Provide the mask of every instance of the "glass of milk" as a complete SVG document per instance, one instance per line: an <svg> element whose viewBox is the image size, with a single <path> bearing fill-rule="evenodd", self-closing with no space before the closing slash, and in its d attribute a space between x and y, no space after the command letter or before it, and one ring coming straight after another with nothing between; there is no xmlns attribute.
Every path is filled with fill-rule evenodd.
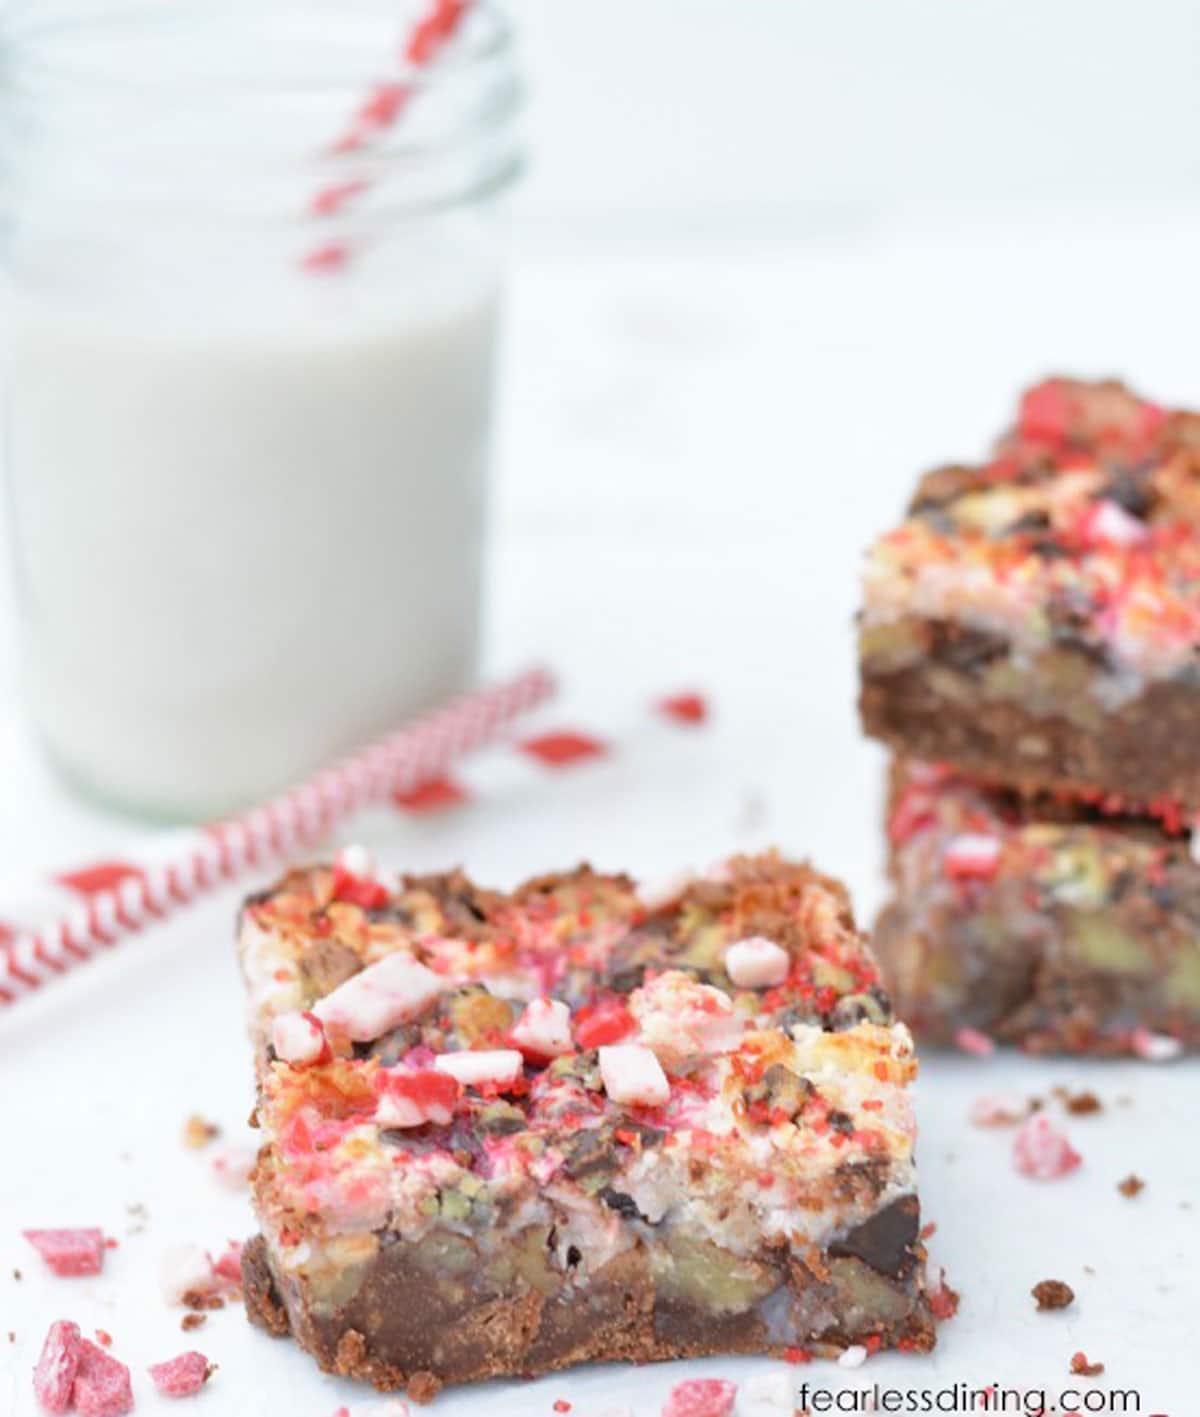
<svg viewBox="0 0 1200 1417"><path fill-rule="evenodd" d="M434 0L139 0L13 0L4 23L3 222L6 488L28 707L52 760L89 795L138 813L176 820L220 814L292 783L300 774L469 684L477 663L495 322L503 265L503 197L517 169L519 89L509 28L488 4L472 5L455 25L454 6Z"/></svg>

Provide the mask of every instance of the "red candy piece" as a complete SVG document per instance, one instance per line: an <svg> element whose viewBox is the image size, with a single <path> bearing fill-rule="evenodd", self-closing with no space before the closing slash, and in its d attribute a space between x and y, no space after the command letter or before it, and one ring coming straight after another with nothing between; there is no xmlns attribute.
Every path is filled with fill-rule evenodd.
<svg viewBox="0 0 1200 1417"><path fill-rule="evenodd" d="M26 1230L24 1236L56 1275L70 1277L100 1274L105 1246L102 1231L97 1228Z"/></svg>
<svg viewBox="0 0 1200 1417"><path fill-rule="evenodd" d="M1082 1158L1073 1148L1065 1135L1059 1131L1044 1113L1036 1113L1024 1123L1014 1139L1013 1154L1014 1165L1021 1174L1035 1180L1049 1180L1061 1178L1071 1173L1081 1164Z"/></svg>
<svg viewBox="0 0 1200 1417"><path fill-rule="evenodd" d="M55 1322L50 1326L33 1377L34 1392L42 1408L51 1414L63 1414L70 1408L72 1390L80 1362L82 1342L78 1324L65 1320Z"/></svg>
<svg viewBox="0 0 1200 1417"><path fill-rule="evenodd" d="M333 880L333 894L335 899L357 905L366 910L382 908L387 905L390 898L387 888L379 882L363 877L356 876L341 866L335 866Z"/></svg>
<svg viewBox="0 0 1200 1417"><path fill-rule="evenodd" d="M723 1380L703 1379L682 1381L672 1389L662 1410L662 1417L728 1417L733 1411L736 1394L736 1384Z"/></svg>
<svg viewBox="0 0 1200 1417"><path fill-rule="evenodd" d="M153 1381L159 1392L170 1397L181 1397L191 1395L203 1388L213 1369L209 1361L203 1354L193 1350L185 1352L170 1360L150 1366L148 1370Z"/></svg>
<svg viewBox="0 0 1200 1417"><path fill-rule="evenodd" d="M575 1017L574 1034L578 1048L585 1050L615 1043L634 1032L637 1023L621 999L611 998L580 1009Z"/></svg>
<svg viewBox="0 0 1200 1417"><path fill-rule="evenodd" d="M1025 438L1040 442L1057 443L1065 440L1069 432L1072 412L1066 390L1060 381L1048 380L1029 389L1021 398L1018 425L1020 434Z"/></svg>
<svg viewBox="0 0 1200 1417"><path fill-rule="evenodd" d="M241 1261L243 1246L242 1242L230 1241L227 1248L213 1266L213 1273L221 1279L234 1286L240 1286L242 1281Z"/></svg>
<svg viewBox="0 0 1200 1417"><path fill-rule="evenodd" d="M80 1360L71 1395L71 1401L76 1411L84 1417L122 1417L133 1409L133 1398L129 1369L98 1346L83 1338L80 1342Z"/></svg>
<svg viewBox="0 0 1200 1417"><path fill-rule="evenodd" d="M604 755L607 751L606 745L600 741L583 734L570 731L550 732L527 740L517 745L521 750L549 766L568 766L592 757Z"/></svg>
<svg viewBox="0 0 1200 1417"><path fill-rule="evenodd" d="M685 693L659 700L658 707L661 712L681 723L698 724L705 722L708 717L708 705L704 697L697 693Z"/></svg>

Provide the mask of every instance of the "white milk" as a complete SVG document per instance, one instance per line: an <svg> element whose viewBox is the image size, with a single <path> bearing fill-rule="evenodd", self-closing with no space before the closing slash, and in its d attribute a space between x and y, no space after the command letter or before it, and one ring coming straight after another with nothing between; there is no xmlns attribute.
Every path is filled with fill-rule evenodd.
<svg viewBox="0 0 1200 1417"><path fill-rule="evenodd" d="M11 309L7 453L28 692L33 715L56 761L91 792L141 811L179 817L215 813L288 784L301 772L467 684L476 662L495 298L491 282L404 299L381 286L379 316L359 294L345 309L335 279L325 309L284 305L243 325L215 291L159 321L154 300L88 308L68 292L52 297L28 282Z"/></svg>

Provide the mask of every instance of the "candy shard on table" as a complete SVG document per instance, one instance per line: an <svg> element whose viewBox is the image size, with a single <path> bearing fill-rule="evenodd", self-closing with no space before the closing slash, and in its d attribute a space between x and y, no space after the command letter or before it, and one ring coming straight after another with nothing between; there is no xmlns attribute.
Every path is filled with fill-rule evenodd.
<svg viewBox="0 0 1200 1417"><path fill-rule="evenodd" d="M633 880L584 868L539 877L506 894L481 887L459 872L401 878L382 904L361 905L333 894L331 867L296 870L243 907L241 963L252 1002L262 1143L252 1190L262 1232L242 1254L248 1315L273 1333L290 1332L327 1370L428 1399L441 1385L609 1359L645 1360L726 1352L837 1354L858 1344L927 1350L933 1343L913 1157L915 1127L908 1089L917 1065L841 885L808 867L767 855L734 858L649 913ZM323 1047L298 1023L309 1015L322 1021ZM419 1306L390 1302L395 1294L420 1294Z"/></svg>

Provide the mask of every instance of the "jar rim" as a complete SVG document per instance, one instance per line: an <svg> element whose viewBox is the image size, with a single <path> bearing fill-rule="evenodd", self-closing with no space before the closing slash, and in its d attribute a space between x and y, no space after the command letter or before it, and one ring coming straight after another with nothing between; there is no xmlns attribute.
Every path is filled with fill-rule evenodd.
<svg viewBox="0 0 1200 1417"><path fill-rule="evenodd" d="M13 5L0 18L0 47L21 57L16 73L10 65L7 78L67 83L100 91L158 91L167 86L216 93L241 90L263 81L253 73L156 73L152 70L112 72L98 66L74 63L38 52L39 46L59 36L85 37L91 34L112 34L115 27L149 21L166 29L186 30L180 11L152 0L131 0L124 4L56 20L35 12L42 7L28 6L23 13ZM513 22L498 0L471 0L468 19L455 43L439 55L435 66L421 66L393 53L387 60L387 80L415 90L427 89L456 78L468 77L473 70L502 60L515 49ZM372 73L359 69L334 76L326 72L271 79L268 87L281 95L330 93L371 81ZM234 18L245 18L245 9L234 2L222 7ZM353 5L339 5L339 18L353 20ZM201 18L212 20L214 10L210 0Z"/></svg>

